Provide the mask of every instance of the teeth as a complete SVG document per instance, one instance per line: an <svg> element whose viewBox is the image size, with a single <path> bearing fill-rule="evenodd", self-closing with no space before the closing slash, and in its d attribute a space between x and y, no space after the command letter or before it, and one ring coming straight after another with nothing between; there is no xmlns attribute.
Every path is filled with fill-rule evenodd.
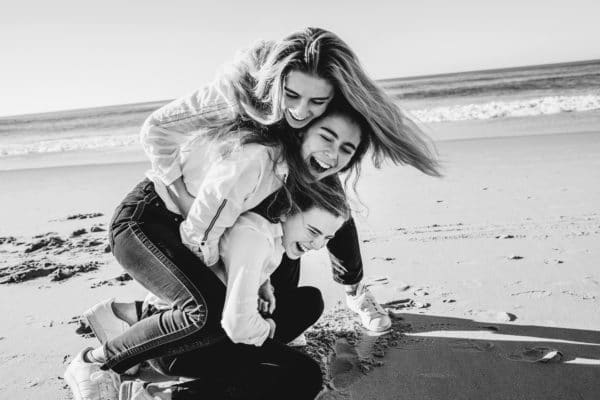
<svg viewBox="0 0 600 400"><path fill-rule="evenodd" d="M307 252L309 249L305 246L299 243L298 242L298 246L303 252Z"/></svg>
<svg viewBox="0 0 600 400"><path fill-rule="evenodd" d="M309 117L308 116L304 118L299 118L295 115L294 115L292 111L288 111L289 113L292 117L294 119L300 122L305 120Z"/></svg>
<svg viewBox="0 0 600 400"><path fill-rule="evenodd" d="M332 167L332 166L322 162L315 158L315 160L319 166L320 166L325 169L328 169Z"/></svg>

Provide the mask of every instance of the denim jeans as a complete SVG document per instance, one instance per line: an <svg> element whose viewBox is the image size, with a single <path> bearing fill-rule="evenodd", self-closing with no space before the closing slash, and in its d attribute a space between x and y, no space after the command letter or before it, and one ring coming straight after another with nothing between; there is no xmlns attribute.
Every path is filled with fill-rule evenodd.
<svg viewBox="0 0 600 400"><path fill-rule="evenodd" d="M182 217L169 211L155 191L152 183L146 179L131 191L117 208L109 227L109 240L114 256L127 272L144 287L162 299L172 304L172 308L139 321L124 333L106 342L105 349L107 360L102 368L110 368L119 373L140 362L155 357L179 354L225 340L226 336L220 325L221 312L223 308L226 287L181 241L179 227Z"/></svg>
<svg viewBox="0 0 600 400"><path fill-rule="evenodd" d="M173 399L177 400L202 398L219 399L313 399L321 389L323 384L321 371L319 365L307 355L293 348L288 347L286 343L292 340L318 320L323 310L323 301L320 291L313 287L301 287L282 292L276 292L276 309L272 316L276 324L275 339L269 339L260 347L242 344L235 344L228 340L201 348L178 356L168 356L153 360L152 365L165 375L183 376L196 379L174 387Z"/></svg>

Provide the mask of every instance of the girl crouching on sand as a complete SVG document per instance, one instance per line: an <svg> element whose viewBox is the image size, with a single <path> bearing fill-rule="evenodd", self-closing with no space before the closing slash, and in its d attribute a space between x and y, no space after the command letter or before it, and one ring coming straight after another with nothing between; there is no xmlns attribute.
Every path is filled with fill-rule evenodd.
<svg viewBox="0 0 600 400"><path fill-rule="evenodd" d="M68 367L65 376L74 393L86 393L80 399L93 399L102 388L111 387L114 373L100 371L100 366L121 373L142 361L154 358L177 355L222 342L225 336L220 326L220 313L208 311L208 305L224 301L217 288L222 284L214 272L203 263L199 246L214 235L220 238L225 230L233 225L241 214L254 208L284 184L290 199L297 193L304 193L317 204L324 204L333 191L319 180L359 162L367 148L360 118L344 105L336 106L300 136L266 133L262 129L244 130L242 125L214 131L196 138L182 149L180 165L186 184L197 195L188 217L182 218L161 181L145 181L126 197L116 211L109 231L111 247L116 258L132 277L157 296L171 305L170 309L135 322L131 327L123 326L123 321L116 317L110 304L92 309L87 315L97 336L107 340L102 347L83 351ZM313 176L305 161L324 151L335 151L339 164L317 176ZM299 257L312 246L302 244L291 249L288 258ZM333 143L322 139L323 129L335 136ZM308 228L316 238L322 236L322 231ZM207 210L219 209L216 214L210 214ZM269 323L276 332L277 327L274 321ZM348 147L351 151L341 152Z"/></svg>
<svg viewBox="0 0 600 400"><path fill-rule="evenodd" d="M437 164L427 144L425 135L364 72L354 52L334 33L318 28L307 28L278 41L260 42L244 53L210 85L171 103L158 110L147 119L142 130L143 146L152 163L153 179L168 189L180 213L185 216L194 202L183 181L178 161L182 145L195 135L202 134L207 128L224 126L238 119L250 120L263 127L278 123L283 127L277 134L290 135L296 129L302 129L324 113L333 99L342 99L365 120L367 137L363 140L371 146L374 164L379 167L384 158L399 164L408 164L429 175L438 176ZM391 321L365 286L360 285L363 275L363 267L355 223L351 218L338 232L328 246L333 262L334 280L345 286L347 305L358 313L365 328L376 331L389 329ZM282 267L277 270L272 280L275 287L283 289L298 286L300 262L283 256ZM341 165L334 152L324 151L307 160L312 173L318 175L327 174ZM197 242L205 262L210 265L217 261L218 234ZM204 210L211 216L218 212L220 204L212 204L213 208ZM334 141L338 140L327 131L322 131L323 140ZM353 163L357 179L361 164ZM349 154L356 150L349 147L345 152Z"/></svg>
<svg viewBox="0 0 600 400"><path fill-rule="evenodd" d="M161 399L195 399L200 398L229 399L313 399L323 387L320 366L310 357L286 345L318 320L323 310L323 301L319 290L313 287L300 287L276 293L277 306L271 315L257 311L258 294L268 283L268 277L279 264L283 253L295 260L307 250L321 249L349 215L349 210L342 199L343 189L332 179L335 197L324 193L325 204L318 204L301 192L293 196L298 208L282 215L278 205L270 206L268 215L281 215L279 223L253 212L245 212L223 235L219 246L222 262L212 269L224 283L213 287L215 303L207 306L208 314L214 313L215 318L209 318L203 329L219 331L222 326L229 339L177 356L164 356L152 362L165 375L193 378L198 380L164 388L164 385L147 385L139 381L131 381L121 384L120 400L152 398L160 395ZM217 322L221 315L221 326Z"/></svg>

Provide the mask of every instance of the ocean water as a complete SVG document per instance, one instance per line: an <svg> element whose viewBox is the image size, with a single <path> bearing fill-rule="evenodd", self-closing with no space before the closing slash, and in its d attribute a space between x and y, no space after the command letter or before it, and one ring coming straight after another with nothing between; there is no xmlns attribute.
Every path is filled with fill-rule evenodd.
<svg viewBox="0 0 600 400"><path fill-rule="evenodd" d="M582 113L600 109L600 60L525 67L383 80L379 82L390 95L417 120L426 124L436 124L460 121L481 120L497 120L541 116L565 113ZM168 101L161 101L8 117L0 117L0 163L16 157L29 157L40 155L93 151L107 151L138 147L139 128L148 115Z"/></svg>

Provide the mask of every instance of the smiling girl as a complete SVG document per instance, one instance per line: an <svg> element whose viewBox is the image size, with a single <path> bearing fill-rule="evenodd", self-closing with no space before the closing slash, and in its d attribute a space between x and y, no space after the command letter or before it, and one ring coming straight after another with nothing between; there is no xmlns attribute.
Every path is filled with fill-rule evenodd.
<svg viewBox="0 0 600 400"><path fill-rule="evenodd" d="M184 183L178 161L182 146L193 137L212 127L220 127L240 120L251 121L260 126L280 125L283 129L270 131L284 135L293 135L295 130L303 128L323 114L334 99L344 100L364 121L367 134L362 143L371 150L372 160L378 168L386 158L397 164L410 165L431 176L439 176L438 166L424 134L363 70L356 56L346 43L333 33L319 28L307 28L278 41L262 41L243 53L209 85L170 103L155 112L146 120L141 133L143 147L151 162L155 184L159 180L165 187L181 215L187 215L194 200ZM355 224L352 217L338 232L328 246L332 255L334 279L345 286L347 305L359 315L364 326L369 330L380 331L388 329L392 322L366 287L360 284L363 276L363 266ZM334 135L327 132L323 135L331 139L331 149L313 157L309 164L311 172L323 173L334 168L352 150L348 145L341 147ZM284 257L281 268L275 273L273 283L283 289L298 285L300 263ZM352 171L357 179L360 171L360 163L353 163ZM216 204L207 214L215 215L220 207ZM215 262L214 257L207 262Z"/></svg>
<svg viewBox="0 0 600 400"><path fill-rule="evenodd" d="M254 308L253 317L247 320L238 311L223 312L233 317L220 319L219 304L224 304L219 289L222 285L214 267L224 253L222 237L225 231L241 220L240 215L259 206L267 214L274 205L287 204L279 214L294 215L308 207L298 204L296 198L306 198L324 208L338 209L345 203L343 191L336 179L325 179L359 161L365 153L363 126L359 116L344 103L334 102L330 113L314 122L318 128L306 129L299 135L279 135L260 129L245 130L239 126L217 129L195 138L182 148L179 163L186 186L198 194L186 218L179 214L164 185L152 175L128 194L116 211L109 230L111 248L118 261L133 278L151 292L170 305L170 309L143 319L134 318L130 327L114 315L111 302L93 308L86 315L97 337L105 340L102 347L83 352L68 367L65 376L74 393L92 393L91 397L102 387L110 386L112 373L99 373L99 365L120 373L144 360L185 353L222 342L224 337L222 325L232 341L256 345L261 344L267 336L267 324L275 332L275 322L256 320L257 301L250 302ZM307 251L323 246L335 232L331 224L323 226L313 222L303 228L304 236L286 235L283 246L288 259L295 260ZM344 161L324 171L309 165L312 161L331 150L332 139L327 135L336 136L340 146L355 149ZM239 244L238 260L251 259L247 247ZM264 207L264 200L280 189L282 194ZM257 287L244 283L243 288L257 295ZM302 310L306 299L299 297L294 306ZM249 329L236 329L240 320L248 322ZM281 260L281 252L270 268L271 273ZM244 276L262 266L258 261ZM295 287L287 289L281 293L295 293ZM219 212L215 215L207 211L216 208ZM247 310L249 301L242 301ZM310 176L309 185L303 180Z"/></svg>

